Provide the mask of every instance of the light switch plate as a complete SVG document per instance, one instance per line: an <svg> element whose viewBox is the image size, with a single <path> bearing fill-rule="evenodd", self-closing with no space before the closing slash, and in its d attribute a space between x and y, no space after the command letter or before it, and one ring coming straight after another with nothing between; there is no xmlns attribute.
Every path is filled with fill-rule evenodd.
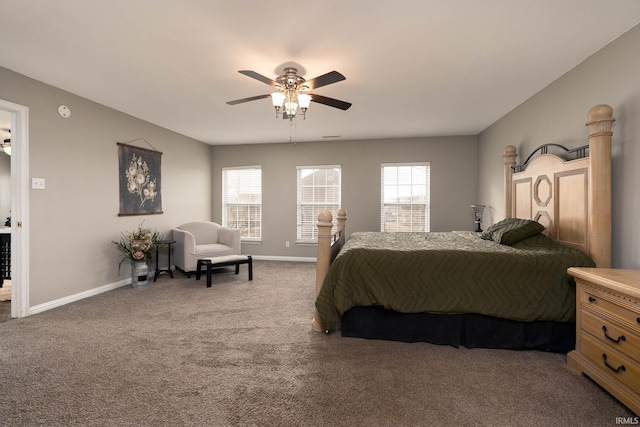
<svg viewBox="0 0 640 427"><path fill-rule="evenodd" d="M45 179L43 178L32 178L32 189L37 189L44 190L45 188Z"/></svg>

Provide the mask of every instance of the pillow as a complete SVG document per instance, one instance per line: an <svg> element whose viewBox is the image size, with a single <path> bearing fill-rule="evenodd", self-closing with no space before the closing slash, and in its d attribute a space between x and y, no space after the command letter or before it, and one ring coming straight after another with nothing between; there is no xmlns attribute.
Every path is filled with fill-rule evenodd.
<svg viewBox="0 0 640 427"><path fill-rule="evenodd" d="M486 231L482 233L481 238L487 240L491 240L499 244L510 245L514 244L524 239L540 233L546 228L535 221L516 218L507 218L489 227Z"/></svg>

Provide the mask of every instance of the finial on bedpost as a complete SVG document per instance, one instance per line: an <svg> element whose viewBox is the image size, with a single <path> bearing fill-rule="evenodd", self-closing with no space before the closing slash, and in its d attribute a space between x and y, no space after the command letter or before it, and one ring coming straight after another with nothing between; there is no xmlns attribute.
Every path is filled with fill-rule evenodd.
<svg viewBox="0 0 640 427"><path fill-rule="evenodd" d="M590 169L589 178L590 194L595 195L589 199L589 254L599 268L611 267L612 234L611 205L611 194L612 190L611 181L612 168L611 163L611 153L612 125L614 121L612 106L601 104L590 109L587 115L587 124L589 135L589 161Z"/></svg>
<svg viewBox="0 0 640 427"><path fill-rule="evenodd" d="M613 113L613 110L611 106L605 104L601 104L591 108L587 114L588 122L586 123L589 133L589 138L600 136L612 136L612 124L616 119L612 117Z"/></svg>
<svg viewBox="0 0 640 427"><path fill-rule="evenodd" d="M505 147L503 156L504 164L504 210L505 218L512 218L512 180L513 168L516 164L517 151L515 146L509 145Z"/></svg>
<svg viewBox="0 0 640 427"><path fill-rule="evenodd" d="M340 208L337 213L337 225L338 231L344 233L346 228L347 215L346 211L342 208Z"/></svg>
<svg viewBox="0 0 640 427"><path fill-rule="evenodd" d="M317 225L318 229L317 254L316 277L316 297L318 296L324 280L329 268L330 262L331 232L333 225L331 212L327 210L321 210L318 215L318 221ZM319 312L315 308L314 317L312 323L312 330L318 332L325 332L324 326L319 316Z"/></svg>

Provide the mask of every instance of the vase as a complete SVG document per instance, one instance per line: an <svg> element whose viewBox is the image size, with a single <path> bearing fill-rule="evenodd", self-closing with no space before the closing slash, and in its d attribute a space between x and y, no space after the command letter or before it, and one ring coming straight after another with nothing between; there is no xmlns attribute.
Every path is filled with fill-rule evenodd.
<svg viewBox="0 0 640 427"><path fill-rule="evenodd" d="M133 288L140 288L148 286L148 277L149 269L146 261L131 261L132 271L132 282L131 284Z"/></svg>

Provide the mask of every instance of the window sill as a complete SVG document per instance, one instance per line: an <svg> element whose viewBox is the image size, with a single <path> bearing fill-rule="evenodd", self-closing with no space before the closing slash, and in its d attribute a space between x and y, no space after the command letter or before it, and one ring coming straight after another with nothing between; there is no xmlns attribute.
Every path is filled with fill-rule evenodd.
<svg viewBox="0 0 640 427"><path fill-rule="evenodd" d="M294 242L296 243L294 244L301 246L317 246L317 241L302 240L298 240Z"/></svg>

